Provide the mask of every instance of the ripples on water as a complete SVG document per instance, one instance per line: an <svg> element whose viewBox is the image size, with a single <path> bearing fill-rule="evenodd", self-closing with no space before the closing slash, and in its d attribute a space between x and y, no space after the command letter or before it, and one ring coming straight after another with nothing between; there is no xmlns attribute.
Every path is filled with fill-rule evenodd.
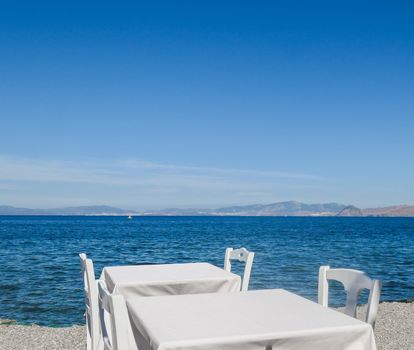
<svg viewBox="0 0 414 350"><path fill-rule="evenodd" d="M10 318L26 323L57 326L83 323L83 296L78 252L85 252L94 260L97 278L105 265L207 261L222 267L225 248L243 246L256 253L250 284L250 289L267 288L284 288L316 301L317 294L317 276L319 266L326 264L336 267L346 267L366 270L372 277L383 279L384 283L382 300L400 300L414 297L414 218L363 218L207 217L137 217L130 221L124 217L0 217L0 318ZM338 288L332 288L332 303L336 305L344 298L343 291Z"/></svg>

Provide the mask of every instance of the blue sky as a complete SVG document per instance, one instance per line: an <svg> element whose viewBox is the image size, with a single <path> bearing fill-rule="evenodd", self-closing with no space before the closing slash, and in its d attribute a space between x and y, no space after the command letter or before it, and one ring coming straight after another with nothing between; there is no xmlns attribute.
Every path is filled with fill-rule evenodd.
<svg viewBox="0 0 414 350"><path fill-rule="evenodd" d="M108 204L127 208L202 207L294 200L309 202L333 201L367 207L414 202L414 136L414 27L412 23L413 5L408 2L258 1L252 2L178 1L174 2L120 3L34 2L0 6L0 204L35 207L50 207L70 205Z"/></svg>

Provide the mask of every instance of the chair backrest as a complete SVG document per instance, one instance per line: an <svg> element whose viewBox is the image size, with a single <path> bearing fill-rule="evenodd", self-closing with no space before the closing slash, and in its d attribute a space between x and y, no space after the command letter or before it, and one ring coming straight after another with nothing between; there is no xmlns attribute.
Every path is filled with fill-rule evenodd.
<svg viewBox="0 0 414 350"><path fill-rule="evenodd" d="M104 350L130 350L129 343L128 333L129 321L125 301L122 295L118 294L110 294L107 289L104 281L100 280L98 283L99 305L99 312L100 316Z"/></svg>
<svg viewBox="0 0 414 350"><path fill-rule="evenodd" d="M83 279L83 283L85 298L85 309L87 340L87 350L97 350L99 345L100 337L100 324L99 320L98 297L97 283L95 277L94 269L92 260L87 258L86 254L83 253L79 254L82 269Z"/></svg>
<svg viewBox="0 0 414 350"><path fill-rule="evenodd" d="M381 291L381 281L372 279L363 272L358 270L348 269L332 269L328 266L321 266L319 272L318 299L319 304L328 307L328 301L329 287L328 280L334 280L340 282L343 284L346 294L346 299L345 314L356 318L358 297L363 289L367 289L370 290L365 321L370 324L374 329Z"/></svg>
<svg viewBox="0 0 414 350"><path fill-rule="evenodd" d="M245 263L245 266L242 280L241 291L247 291L248 289L251 271L254 257L254 253L249 251L244 248L235 249L231 248L227 248L225 252L224 269L230 272L231 270L231 261L234 260Z"/></svg>

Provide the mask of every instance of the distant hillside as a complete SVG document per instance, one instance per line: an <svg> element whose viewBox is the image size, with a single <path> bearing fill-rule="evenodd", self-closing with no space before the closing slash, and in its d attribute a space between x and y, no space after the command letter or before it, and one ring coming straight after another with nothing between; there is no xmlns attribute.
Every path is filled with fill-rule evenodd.
<svg viewBox="0 0 414 350"><path fill-rule="evenodd" d="M0 215L53 215L94 216L102 215L113 216L127 215L160 216L335 216L348 217L371 216L404 217L414 217L414 206L404 205L379 208L360 209L354 206L335 203L312 204L308 204L295 201L288 201L269 204L258 204L242 206L233 206L214 209L186 209L172 208L160 210L138 212L104 205L96 206L85 206L47 209L36 209L20 208L9 206L0 206Z"/></svg>
<svg viewBox="0 0 414 350"><path fill-rule="evenodd" d="M267 216L319 216L334 215L345 207L345 205L335 203L315 204L309 204L293 201L288 201L286 202L281 202L264 205L256 205L241 207L240 206L217 209L216 213L223 215L230 215L236 213L240 215Z"/></svg>
<svg viewBox="0 0 414 350"><path fill-rule="evenodd" d="M143 215L157 215L180 216L333 216L346 207L345 205L336 203L314 204L309 204L293 201L288 201L269 204L261 204L242 206L234 206L215 209L167 209L156 211L148 211L140 213Z"/></svg>
<svg viewBox="0 0 414 350"><path fill-rule="evenodd" d="M399 217L414 217L414 206L412 205L401 205L397 206L392 206L380 208L375 208L363 209L362 212L364 216L376 216Z"/></svg>
<svg viewBox="0 0 414 350"><path fill-rule="evenodd" d="M363 212L358 208L354 206L351 205L344 208L339 212L338 211L337 216L341 216L343 217L345 216L350 217L354 217L363 216Z"/></svg>
<svg viewBox="0 0 414 350"><path fill-rule="evenodd" d="M68 207L63 208L43 209L38 209L18 208L10 206L0 206L0 215L74 215L72 216L81 215L126 215L134 212L109 206L105 206L90 206Z"/></svg>
<svg viewBox="0 0 414 350"><path fill-rule="evenodd" d="M183 209L173 208L160 210L139 212L141 215L150 216L333 216L350 217L373 216L399 216L414 217L414 206L408 206L406 205L380 208L365 209L361 209L354 206L335 203L313 204L308 204L295 201L287 201L268 204L260 204L241 206L234 206L215 209Z"/></svg>

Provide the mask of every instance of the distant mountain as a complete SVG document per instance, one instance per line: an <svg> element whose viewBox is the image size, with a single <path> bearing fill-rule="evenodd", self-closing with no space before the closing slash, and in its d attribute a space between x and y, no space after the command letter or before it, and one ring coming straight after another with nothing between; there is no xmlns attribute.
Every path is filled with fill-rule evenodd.
<svg viewBox="0 0 414 350"><path fill-rule="evenodd" d="M109 206L100 205L102 206L90 206L68 207L63 208L43 209L38 209L18 208L10 206L0 206L0 215L74 215L72 216L81 215L127 215L134 212Z"/></svg>
<svg viewBox="0 0 414 350"><path fill-rule="evenodd" d="M288 201L269 204L260 204L241 206L233 206L214 209L181 209L175 208L152 211L148 211L140 212L141 215L150 216L334 216L349 217L372 216L389 216L414 217L414 206L405 205L381 208L361 209L354 206L335 203L313 204L308 204L295 201Z"/></svg>
<svg viewBox="0 0 414 350"><path fill-rule="evenodd" d="M149 216L335 216L348 217L371 216L404 217L414 217L414 206L404 205L379 208L360 209L354 206L335 203L312 204L308 204L295 201L288 201L269 204L258 204L242 206L233 206L214 209L186 209L172 208L160 210L148 211L139 211L126 210L109 206L88 206L70 207L47 209L36 209L20 208L9 206L0 206L0 215L41 215L106 216L138 215Z"/></svg>
<svg viewBox="0 0 414 350"><path fill-rule="evenodd" d="M400 205L396 206L392 206L380 208L375 208L363 209L362 212L364 216L375 216L398 217L414 217L414 206L412 205Z"/></svg>
<svg viewBox="0 0 414 350"><path fill-rule="evenodd" d="M345 217L343 216L352 217L356 217L363 216L363 212L358 208L354 206L351 205L344 208L335 215L340 216Z"/></svg>
<svg viewBox="0 0 414 350"><path fill-rule="evenodd" d="M215 212L222 215L229 215L237 213L240 215L267 216L327 216L334 215L345 207L345 205L335 203L315 204L307 204L295 201L288 201L286 202L281 202L264 205L254 205L242 207L238 206L234 207L228 207L219 209Z"/></svg>
<svg viewBox="0 0 414 350"><path fill-rule="evenodd" d="M288 201L269 204L259 204L243 206L234 206L215 209L167 209L156 211L150 211L142 212L141 215L182 216L333 216L346 207L345 205L336 203L314 204L309 204L293 201Z"/></svg>

